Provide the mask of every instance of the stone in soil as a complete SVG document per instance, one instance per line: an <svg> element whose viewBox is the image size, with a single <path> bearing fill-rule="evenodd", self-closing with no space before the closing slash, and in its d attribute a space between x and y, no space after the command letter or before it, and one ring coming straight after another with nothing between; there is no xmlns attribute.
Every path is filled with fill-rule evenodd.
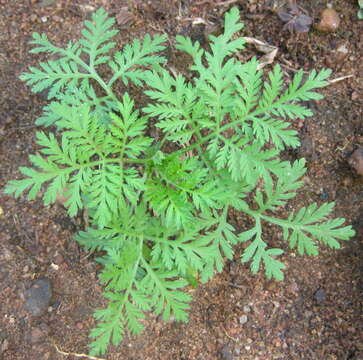
<svg viewBox="0 0 363 360"><path fill-rule="evenodd" d="M363 176L363 148L357 148L350 157L348 161L350 165L354 168L359 175Z"/></svg>
<svg viewBox="0 0 363 360"><path fill-rule="evenodd" d="M247 323L248 319L247 315L242 315L239 320L241 325L243 325Z"/></svg>
<svg viewBox="0 0 363 360"><path fill-rule="evenodd" d="M52 296L52 291L50 279L44 278L43 279L39 279L35 281L32 287L25 291L24 295L26 300L26 304L25 305L27 310L34 316L40 316L44 314L47 310Z"/></svg>
<svg viewBox="0 0 363 360"><path fill-rule="evenodd" d="M321 18L320 23L316 25L316 29L320 31L329 32L333 32L337 30L339 26L340 22L340 19L338 14L335 10L331 8L326 8L328 9L323 10L321 14Z"/></svg>
<svg viewBox="0 0 363 360"><path fill-rule="evenodd" d="M319 303L320 303L320 304L325 302L326 296L326 292L322 289L320 289L316 291L314 295L315 300Z"/></svg>

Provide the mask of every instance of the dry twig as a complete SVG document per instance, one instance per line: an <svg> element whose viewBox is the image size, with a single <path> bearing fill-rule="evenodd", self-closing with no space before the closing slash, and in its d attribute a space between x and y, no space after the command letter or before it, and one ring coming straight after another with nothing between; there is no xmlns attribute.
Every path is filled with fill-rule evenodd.
<svg viewBox="0 0 363 360"><path fill-rule="evenodd" d="M349 78L353 77L353 74L349 74L351 75L348 75L336 78L331 80L327 80L329 84L332 84L346 79Z"/></svg>
<svg viewBox="0 0 363 360"><path fill-rule="evenodd" d="M92 360L105 360L107 359L92 356L82 353L65 352L65 351L60 350L58 346L53 342L53 344L58 353L62 354L63 355L67 356L71 355L76 357L81 358L81 357L86 358Z"/></svg>

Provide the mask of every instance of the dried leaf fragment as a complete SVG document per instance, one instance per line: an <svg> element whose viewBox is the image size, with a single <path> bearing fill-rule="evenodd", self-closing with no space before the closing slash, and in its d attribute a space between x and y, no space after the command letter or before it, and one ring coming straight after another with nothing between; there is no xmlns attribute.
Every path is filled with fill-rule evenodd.
<svg viewBox="0 0 363 360"><path fill-rule="evenodd" d="M126 28L130 26L134 23L134 15L129 11L127 7L122 7L115 17L118 25L119 25L120 28Z"/></svg>
<svg viewBox="0 0 363 360"><path fill-rule="evenodd" d="M278 49L276 46L270 45L267 43L254 38L248 37L244 37L244 39L248 44L252 44L256 47L257 51L264 53L265 55L260 58L259 61L258 69L262 69L265 66L269 64L273 63L274 59L275 58L278 51Z"/></svg>
<svg viewBox="0 0 363 360"><path fill-rule="evenodd" d="M283 30L295 31L300 33L304 32L308 32L312 23L312 18L308 15L304 9L298 6L294 2L291 3L283 6L278 10L277 15L282 21L286 23L283 27Z"/></svg>

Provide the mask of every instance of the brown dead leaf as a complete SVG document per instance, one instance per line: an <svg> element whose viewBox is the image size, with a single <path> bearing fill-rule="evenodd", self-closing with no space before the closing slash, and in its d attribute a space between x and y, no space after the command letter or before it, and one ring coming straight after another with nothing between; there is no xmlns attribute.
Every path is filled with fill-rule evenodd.
<svg viewBox="0 0 363 360"><path fill-rule="evenodd" d="M258 51L264 53L265 55L260 58L259 61L258 69L261 69L267 65L273 63L274 60L278 51L278 48L267 43L254 38L248 37L244 37L244 40L249 44L253 44L257 50Z"/></svg>

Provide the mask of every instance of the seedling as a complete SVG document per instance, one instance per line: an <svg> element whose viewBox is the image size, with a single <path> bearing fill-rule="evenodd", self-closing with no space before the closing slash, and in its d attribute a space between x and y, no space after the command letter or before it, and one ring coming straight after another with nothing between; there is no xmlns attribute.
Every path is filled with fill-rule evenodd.
<svg viewBox="0 0 363 360"><path fill-rule="evenodd" d="M339 240L347 240L355 234L350 226L342 226L345 219L327 219L335 204L312 204L291 213L286 220L274 214L304 185L301 179L306 170L305 160L283 161L278 156L285 147L299 147L298 135L286 120L311 116L313 112L298 102L322 99L314 90L326 85L330 70L312 71L306 78L300 70L286 88L280 67L276 65L265 80L255 57L243 64L233 56L244 48L244 39L237 36L242 27L237 8L232 8L225 16L224 34L210 37L210 50L205 50L196 42L181 36L176 36L176 49L191 55L193 76L189 80L181 74L169 71L160 53L164 48L165 36L146 37L141 41L135 40L120 51L110 55L116 44L110 40L118 33L111 28L114 22L102 9L93 14L92 21L86 21L81 40L69 43L65 49L53 45L45 35L33 34L34 53L44 52L57 56L21 76L35 93L47 89L50 102L37 124L56 127L58 132L40 131L36 134L40 152L29 157L33 167L20 167L23 179L10 181L4 191L17 197L28 191L29 200L35 199L40 191L46 206L56 201L57 195L63 195L70 216L76 216L81 209L87 209L90 219L90 227L76 235L76 240L89 251L103 251L98 261L104 265L99 277L105 289L108 307L96 311L97 326L91 331L90 353L94 355L105 353L110 343L119 345L127 328L134 335L142 332L145 313L151 311L167 320L187 321L191 296L183 289L190 284L205 283L223 269L224 260L234 258L234 244L246 243L241 259L243 263L250 263L253 275L263 268L267 277L282 280L285 266L279 259L287 246L301 254L318 255L319 244L339 249ZM136 85L150 98L150 102L139 111L129 93L117 94L114 87L117 82ZM269 247L269 236L264 236L264 223L271 223L282 230L283 249ZM230 210L246 213L252 225L240 224L242 231L238 232L229 221ZM158 137L150 137L150 119L157 123ZM112 74L103 78L100 71L107 66Z"/></svg>

